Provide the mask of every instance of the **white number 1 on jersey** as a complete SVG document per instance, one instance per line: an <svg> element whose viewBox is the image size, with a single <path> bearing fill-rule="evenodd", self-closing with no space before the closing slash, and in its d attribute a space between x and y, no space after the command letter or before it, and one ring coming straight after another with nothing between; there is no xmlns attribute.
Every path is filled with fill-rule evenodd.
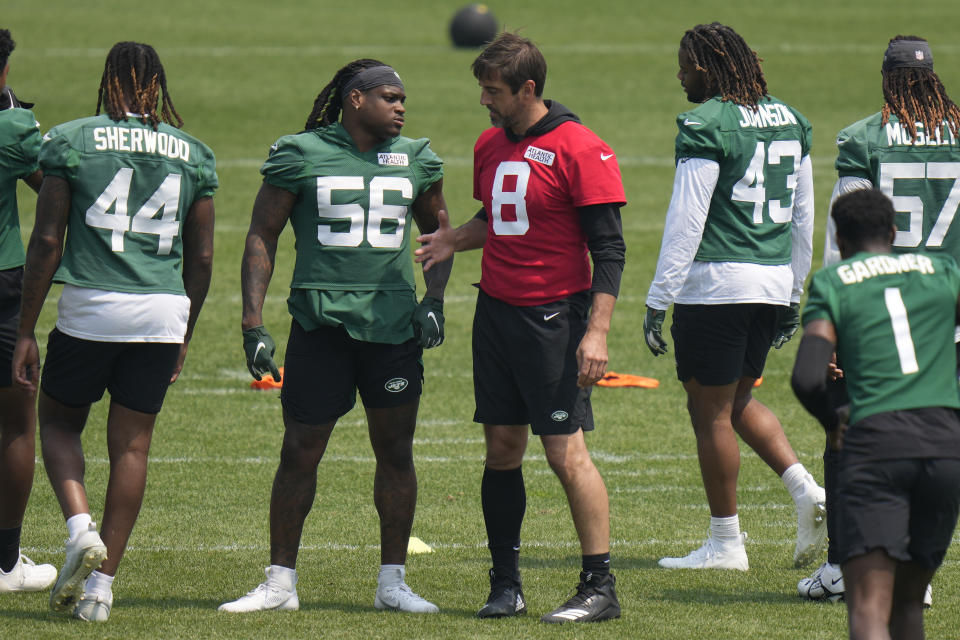
<svg viewBox="0 0 960 640"><path fill-rule="evenodd" d="M914 344L912 338L907 312L899 288L892 287L884 289L885 304L890 317L902 373L907 375L919 372Z"/></svg>
<svg viewBox="0 0 960 640"><path fill-rule="evenodd" d="M85 223L91 227L111 230L111 247L114 252L124 252L124 234L128 231L158 235L157 255L167 255L171 252L173 238L179 233L179 222L176 218L178 212L181 181L181 174L168 174L156 190L131 219L127 214L128 200L134 169L125 167L118 170L114 177L96 200L86 211ZM158 219L153 216L162 210L162 216ZM113 213L108 212L113 206Z"/></svg>

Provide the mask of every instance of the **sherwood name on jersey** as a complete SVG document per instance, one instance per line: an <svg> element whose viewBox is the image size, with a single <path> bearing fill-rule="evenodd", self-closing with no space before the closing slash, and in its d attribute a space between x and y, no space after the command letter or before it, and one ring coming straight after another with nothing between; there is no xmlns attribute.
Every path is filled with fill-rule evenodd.
<svg viewBox="0 0 960 640"><path fill-rule="evenodd" d="M190 161L190 144L186 141L163 132L159 132L148 128L130 128L116 126L98 127L91 130L95 144L94 149L98 151L121 151L156 154L173 159L178 158L186 162Z"/></svg>

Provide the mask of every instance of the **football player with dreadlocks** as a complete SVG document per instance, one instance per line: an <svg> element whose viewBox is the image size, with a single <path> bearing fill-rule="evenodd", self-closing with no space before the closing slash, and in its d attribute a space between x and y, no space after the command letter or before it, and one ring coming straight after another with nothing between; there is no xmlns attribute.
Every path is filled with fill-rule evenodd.
<svg viewBox="0 0 960 640"><path fill-rule="evenodd" d="M19 551L21 528L34 477L36 416L34 398L12 387L11 363L18 325L24 258L16 193L18 179L22 180L38 192L43 176L37 161L41 143L39 125L30 109L34 105L20 102L6 83L10 67L9 58L16 45L8 29L0 29L0 485L4 488L0 495L0 592L38 591L48 588L56 578L56 569L50 564L36 565Z"/></svg>
<svg viewBox="0 0 960 640"><path fill-rule="evenodd" d="M183 124L168 93L164 69L155 50L147 44L120 41L108 52L94 116L57 125L45 135L39 159L44 176L38 199L35 224L26 255L21 316L13 362L14 381L26 392L39 395L38 418L44 464L67 523L66 559L50 598L51 607L87 621L107 621L113 602L112 583L140 509L145 491L148 453L154 426L168 387L179 376L192 333L208 289L212 271L214 207L212 197L217 185L214 156L208 146L177 128ZM111 395L106 434L110 465L100 536L91 518L84 482L84 460L81 438L91 404L101 399L106 389ZM56 326L49 338L41 381L35 326L52 281L63 283Z"/></svg>
<svg viewBox="0 0 960 640"><path fill-rule="evenodd" d="M884 102L880 111L841 130L837 138L838 154L836 165L839 175L832 198L860 189L877 187L893 200L897 230L892 250L897 253L919 251L947 254L960 261L960 227L953 224L960 202L960 145L960 109L949 96L934 69L932 52L926 40L916 36L898 35L889 41L882 63L882 90ZM798 593L805 598L815 600L839 600L845 592L840 565L837 528L834 510L828 508L828 539L827 560L809 577L798 582ZM838 468L837 452L827 445L824 454L825 483L828 507L834 502ZM839 261L833 217L828 219L824 254L824 266ZM847 401L841 378L829 387L838 404ZM924 598L927 605L932 603L929 588Z"/></svg>
<svg viewBox="0 0 960 640"><path fill-rule="evenodd" d="M825 538L823 491L798 460L775 414L751 395L771 345L779 348L798 330L801 289L810 266L813 219L810 123L794 108L768 94L758 56L731 27L714 23L699 25L686 32L680 43L678 77L690 101L698 106L677 117L676 175L656 273L648 294L644 331L647 345L656 357L668 349L661 330L667 308L674 303L672 332L676 346L677 373L686 391L703 481L711 514L710 535L705 544L687 555L660 559L664 568L749 569L737 512L737 478L739 470L738 435L781 477L797 508L798 532L794 560L798 566L814 560Z"/></svg>
<svg viewBox="0 0 960 640"><path fill-rule="evenodd" d="M285 431L270 503L270 560L265 581L245 596L220 606L220 611L298 610L296 561L304 522L315 500L317 469L338 419L353 407L358 389L366 412L369 435L375 458L374 501L380 520L381 560L374 607L414 613L436 613L439 608L412 591L405 581L405 561L416 506L417 484L412 447L423 380L422 350L443 342L443 296L452 260L424 273L427 294L417 304L413 267L409 254L411 216L423 233L437 229L439 212L446 208L442 190L442 160L430 149L429 140L402 137L406 94L397 71L377 60L361 59L344 66L318 95L303 132L278 139L261 170L264 180L254 206L242 262L243 336L249 371L257 379L269 372L279 381L280 371L273 359L276 345L263 325L262 308L274 265L278 238L289 219L296 238L296 260L288 305L293 318L286 353L281 397Z"/></svg>

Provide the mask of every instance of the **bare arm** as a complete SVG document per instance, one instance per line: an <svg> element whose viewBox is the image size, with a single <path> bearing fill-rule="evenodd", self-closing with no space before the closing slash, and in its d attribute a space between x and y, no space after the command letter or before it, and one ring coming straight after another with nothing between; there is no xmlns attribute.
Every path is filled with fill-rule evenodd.
<svg viewBox="0 0 960 640"><path fill-rule="evenodd" d="M190 302L190 310L186 331L177 364L171 378L171 383L177 379L182 369L189 342L192 337L193 331L208 290L212 275L214 235L214 206L212 197L204 197L194 202L189 211L183 225L183 272L182 276L185 290Z"/></svg>
<svg viewBox="0 0 960 640"><path fill-rule="evenodd" d="M262 309L266 293L273 271L278 239L288 219L297 198L295 194L264 182L259 190L254 206L241 266L242 310L242 326L244 330L263 325Z"/></svg>
<svg viewBox="0 0 960 640"><path fill-rule="evenodd" d="M43 179L43 173L41 169L37 169L36 171L29 175L23 178L24 182L29 186L37 193L39 193Z"/></svg>
<svg viewBox="0 0 960 640"><path fill-rule="evenodd" d="M436 232L440 227L439 214L447 211L442 189L442 179L440 179L414 201L412 209L413 215L421 234L428 234ZM425 297L431 297L439 300L443 300L444 291L453 266L453 253L445 260L432 262L429 267L424 263L423 272L426 287Z"/></svg>
<svg viewBox="0 0 960 640"><path fill-rule="evenodd" d="M579 345L576 353L579 371L578 386L585 388L594 384L605 375L608 361L607 336L609 332L616 297L608 293L595 292L593 295L591 312L586 332Z"/></svg>
<svg viewBox="0 0 960 640"><path fill-rule="evenodd" d="M51 284L52 278L60 262L64 236L70 209L71 197L69 185L65 179L49 175L43 180L37 202L35 225L28 245L24 273L18 334L12 365L13 381L25 391L35 394L39 380L39 353L35 336L36 325Z"/></svg>
<svg viewBox="0 0 960 640"><path fill-rule="evenodd" d="M425 273L437 263L450 259L454 252L476 249L484 246L487 233L487 222L476 216L454 230L449 223L449 218L445 210L439 210L437 216L439 225L436 231L415 238L422 246L414 251L415 261L423 264Z"/></svg>

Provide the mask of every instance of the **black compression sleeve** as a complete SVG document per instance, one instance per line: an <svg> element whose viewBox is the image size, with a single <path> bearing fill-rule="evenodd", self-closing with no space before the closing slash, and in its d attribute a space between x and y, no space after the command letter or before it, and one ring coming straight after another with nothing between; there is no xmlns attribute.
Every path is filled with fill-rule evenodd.
<svg viewBox="0 0 960 640"><path fill-rule="evenodd" d="M487 222L488 218L487 219L487 214L485 210L485 208L481 207L475 215L474 218L477 219Z"/></svg>
<svg viewBox="0 0 960 640"><path fill-rule="evenodd" d="M625 261L625 245L622 232L622 224L618 205L613 203L602 203L578 208L581 226L587 237L587 242L593 264L593 277L591 289L594 293L607 293L616 297L618 295Z"/></svg>
<svg viewBox="0 0 960 640"><path fill-rule="evenodd" d="M839 425L839 418L827 391L827 367L835 348L835 344L820 336L804 336L799 344L796 362L792 373L791 384L795 394L803 406L819 421L826 431L834 431Z"/></svg>

